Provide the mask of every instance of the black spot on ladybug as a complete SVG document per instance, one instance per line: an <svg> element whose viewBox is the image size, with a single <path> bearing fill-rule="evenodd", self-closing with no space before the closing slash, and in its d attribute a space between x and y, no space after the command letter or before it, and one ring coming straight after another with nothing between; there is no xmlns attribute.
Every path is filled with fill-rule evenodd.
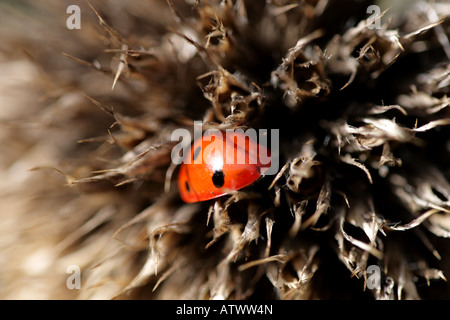
<svg viewBox="0 0 450 320"><path fill-rule="evenodd" d="M190 189L188 181L185 181L185 186L187 191L190 192Z"/></svg>
<svg viewBox="0 0 450 320"><path fill-rule="evenodd" d="M225 183L224 178L225 174L221 171L215 171L212 177L212 181L215 187L217 188L221 188L224 184Z"/></svg>
<svg viewBox="0 0 450 320"><path fill-rule="evenodd" d="M194 159L195 161L198 156L201 150L201 147L197 147L194 152L193 157L193 161Z"/></svg>

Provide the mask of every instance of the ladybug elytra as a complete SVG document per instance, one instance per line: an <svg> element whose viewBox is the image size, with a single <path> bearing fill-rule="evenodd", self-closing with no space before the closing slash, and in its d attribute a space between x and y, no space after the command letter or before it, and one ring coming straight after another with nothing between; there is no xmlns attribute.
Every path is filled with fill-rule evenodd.
<svg viewBox="0 0 450 320"><path fill-rule="evenodd" d="M263 154L271 158L267 148L256 142L247 135L239 131L227 132L217 131L216 134L205 134L193 143L185 156L181 165L178 177L178 186L182 200L188 203L208 200L216 198L245 187L256 181L270 166L270 162L266 164L261 163L259 155Z"/></svg>

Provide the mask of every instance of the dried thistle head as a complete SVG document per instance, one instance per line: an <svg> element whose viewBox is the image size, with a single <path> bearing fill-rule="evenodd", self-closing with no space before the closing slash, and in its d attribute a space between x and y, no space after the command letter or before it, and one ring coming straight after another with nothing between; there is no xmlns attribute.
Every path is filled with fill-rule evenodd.
<svg viewBox="0 0 450 320"><path fill-rule="evenodd" d="M17 27L0 32L5 44L0 49L1 88L2 104L13 107L1 112L0 140L10 146L1 158L1 196L0 279L5 285L0 292L3 297L58 298L244 299L253 298L301 299L360 297L386 299L448 298L450 186L449 83L449 5L438 1L431 5L420 0L406 10L392 8L371 19L366 12L370 2L348 1L159 1L144 4L138 1L80 4L83 20L81 30L67 30L65 4L53 0L44 11L32 1L23 1L23 8L1 3L0 24ZM279 170L275 176L266 176L251 186L215 200L191 204L181 202L175 182L178 168L171 162L172 132L181 127L192 131L195 120L202 120L202 129L279 128ZM76 265L83 271L80 291L67 289L67 266ZM16 22L24 15L28 18L19 26ZM11 74L21 75L15 83Z"/></svg>

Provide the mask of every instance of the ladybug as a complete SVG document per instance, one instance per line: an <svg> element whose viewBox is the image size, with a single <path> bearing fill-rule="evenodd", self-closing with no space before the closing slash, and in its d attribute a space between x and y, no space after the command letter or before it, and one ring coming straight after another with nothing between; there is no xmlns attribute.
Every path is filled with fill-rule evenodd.
<svg viewBox="0 0 450 320"><path fill-rule="evenodd" d="M178 176L178 187L182 200L189 203L204 201L220 197L233 191L241 189L255 182L270 166L270 162L267 164L262 164L258 155L263 154L270 160L270 154L267 148L256 142L247 135L240 131L224 132L216 130L214 134L205 134L193 143L183 159Z"/></svg>

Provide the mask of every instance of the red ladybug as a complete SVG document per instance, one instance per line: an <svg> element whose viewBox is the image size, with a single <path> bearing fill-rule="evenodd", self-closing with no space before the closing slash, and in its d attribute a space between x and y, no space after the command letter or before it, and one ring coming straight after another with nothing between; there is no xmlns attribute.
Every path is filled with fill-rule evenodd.
<svg viewBox="0 0 450 320"><path fill-rule="evenodd" d="M218 131L214 134L204 134L203 137L195 141L185 156L181 165L178 178L178 186L181 197L184 201L190 203L208 200L216 198L249 185L256 181L270 166L270 162L267 164L262 164L258 155L263 154L270 160L270 154L266 148L256 142L247 135L241 132L224 132Z"/></svg>

